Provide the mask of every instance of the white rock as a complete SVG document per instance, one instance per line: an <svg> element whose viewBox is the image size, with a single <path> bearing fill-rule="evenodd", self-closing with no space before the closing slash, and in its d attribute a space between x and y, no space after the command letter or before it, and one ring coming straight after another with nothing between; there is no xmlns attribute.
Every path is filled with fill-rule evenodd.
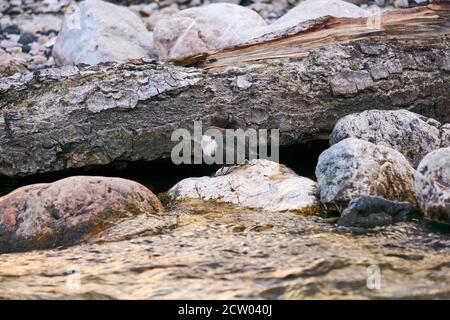
<svg viewBox="0 0 450 320"><path fill-rule="evenodd" d="M330 143L334 144L344 139L351 137L368 141L379 145L383 145L395 149L400 152L416 167L425 155L441 146L441 125L438 121L424 117L406 110L397 110L393 111L379 110L370 110L359 113L351 114L340 119L335 126L330 138Z"/></svg>
<svg viewBox="0 0 450 320"><path fill-rule="evenodd" d="M252 30L266 26L266 22L255 12L247 8L238 5L226 3L217 3L209 5L183 10L178 13L158 21L155 26L154 31L154 45L161 59L171 59L219 49L235 45L246 41L253 37Z"/></svg>
<svg viewBox="0 0 450 320"><path fill-rule="evenodd" d="M53 51L53 55L56 62L61 65L66 65L83 63L92 65L108 61L124 61L148 56L152 54L152 33L147 30L140 18L126 8L118 6L98 0L86 0L72 7L72 11L65 16L63 26L57 38Z"/></svg>
<svg viewBox="0 0 450 320"><path fill-rule="evenodd" d="M18 25L23 32L29 32L35 34L38 32L47 32L52 30L56 32L60 29L62 25L63 19L62 15L46 14L32 14L30 15L19 15L14 19L14 23Z"/></svg>
<svg viewBox="0 0 450 320"><path fill-rule="evenodd" d="M320 155L316 169L316 175L319 187L321 201L325 204L344 204L361 195L379 196L393 201L406 201L414 205L416 204L414 193L414 179L415 171L403 155L395 150L381 145L377 145L363 140L348 138L332 146Z"/></svg>
<svg viewBox="0 0 450 320"><path fill-rule="evenodd" d="M305 21L315 19L326 16L353 18L367 17L370 14L365 10L353 4L340 0L309 0L302 2L271 25L281 25L284 27L293 26Z"/></svg>
<svg viewBox="0 0 450 320"><path fill-rule="evenodd" d="M260 208L270 211L278 211L293 210L308 214L317 213L319 209L316 193L316 183L308 178L299 176L291 170L284 166L268 160L253 160L247 163L219 170L213 177L190 178L183 180L174 186L169 192L169 196L174 200L196 199L213 200L219 202L230 203L244 207L253 208Z"/></svg>
<svg viewBox="0 0 450 320"><path fill-rule="evenodd" d="M443 148L434 151L427 155L418 166L416 174L416 196L419 204L427 217L435 221L450 224L450 148Z"/></svg>

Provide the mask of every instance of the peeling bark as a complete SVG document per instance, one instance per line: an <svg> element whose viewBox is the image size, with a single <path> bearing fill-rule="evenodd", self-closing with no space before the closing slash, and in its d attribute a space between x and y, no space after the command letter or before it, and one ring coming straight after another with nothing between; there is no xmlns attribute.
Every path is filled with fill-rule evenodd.
<svg viewBox="0 0 450 320"><path fill-rule="evenodd" d="M449 6L436 4L426 9L433 11L400 23L403 31L394 28L385 33L367 34L350 39L330 41L320 45L300 46L277 45L260 56L255 55L262 47L258 43L248 46L243 54L241 47L182 61L198 67L186 67L140 60L121 65L105 64L92 67L54 68L0 79L0 174L11 176L22 176L94 165L106 165L118 161L154 160L169 157L171 149L178 142L171 142L171 132L178 128L192 128L194 120L202 120L204 125L213 125L224 128L279 128L282 145L327 137L337 120L344 115L369 109L407 109L444 122L450 122L450 49ZM298 53L281 55L278 50L286 50ZM272 45L283 40L268 40ZM235 50L240 50L241 64Z"/></svg>

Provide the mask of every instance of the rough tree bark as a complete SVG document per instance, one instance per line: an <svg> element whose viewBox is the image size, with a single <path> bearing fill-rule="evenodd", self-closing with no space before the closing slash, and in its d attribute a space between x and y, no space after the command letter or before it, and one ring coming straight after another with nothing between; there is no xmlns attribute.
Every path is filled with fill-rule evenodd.
<svg viewBox="0 0 450 320"><path fill-rule="evenodd" d="M21 176L96 165L106 165L118 161L152 160L169 157L174 143L170 140L172 131L177 128L192 128L194 120L202 120L204 125L213 125L225 128L280 128L282 145L327 137L337 120L347 114L369 109L396 109L405 108L443 122L450 122L450 11L448 5L432 5L425 8L409 10L383 17L381 30L364 29L365 19L352 20L327 18L305 24L280 35L270 35L258 42L219 52L187 58L175 62L189 67L138 60L123 65L107 64L90 67L54 68L0 79L0 175Z"/></svg>

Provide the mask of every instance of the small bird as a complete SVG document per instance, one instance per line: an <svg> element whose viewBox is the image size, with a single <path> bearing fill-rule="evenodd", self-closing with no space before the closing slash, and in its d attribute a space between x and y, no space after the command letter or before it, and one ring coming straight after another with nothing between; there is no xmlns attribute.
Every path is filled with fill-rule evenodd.
<svg viewBox="0 0 450 320"><path fill-rule="evenodd" d="M203 154L204 159L208 159L210 163L216 160L216 164L225 164L229 165L240 164L248 158L248 146L246 142L248 138L244 136L244 139L237 139L233 138L233 141L228 141L226 129L215 126L208 126L204 132L201 138L200 144ZM231 163L230 161L231 155L233 157ZM214 158L219 157L221 158Z"/></svg>
<svg viewBox="0 0 450 320"><path fill-rule="evenodd" d="M209 157L213 157L216 153L218 150L218 145L214 137L213 137L206 135L202 135L201 144L200 143L203 152L204 154L205 155Z"/></svg>

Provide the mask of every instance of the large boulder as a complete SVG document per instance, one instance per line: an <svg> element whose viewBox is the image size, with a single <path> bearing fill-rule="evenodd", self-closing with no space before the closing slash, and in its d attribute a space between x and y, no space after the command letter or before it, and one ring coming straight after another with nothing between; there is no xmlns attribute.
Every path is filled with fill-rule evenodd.
<svg viewBox="0 0 450 320"><path fill-rule="evenodd" d="M176 14L161 20L155 25L154 32L154 45L160 59L172 59L223 48L235 45L244 42L253 36L252 30L257 28L266 26L266 22L255 12L247 8L238 5L227 3L215 3L209 5L183 10Z"/></svg>
<svg viewBox="0 0 450 320"><path fill-rule="evenodd" d="M384 146L353 138L348 138L332 146L320 155L315 173L318 181L321 201L327 205L345 205L356 197L363 195L379 196L387 199L397 201L406 201L416 206L414 191L414 179L415 171L404 156L400 152Z"/></svg>
<svg viewBox="0 0 450 320"><path fill-rule="evenodd" d="M351 3L339 0L309 0L302 2L273 23L272 26L280 26L287 27L294 26L302 22L315 19L326 16L331 16L341 18L353 18L368 17L369 13L358 6Z"/></svg>
<svg viewBox="0 0 450 320"><path fill-rule="evenodd" d="M64 179L51 183L30 185L18 189L0 199L0 252L18 251L49 248L62 245L71 245L105 229L121 219L141 214L156 214L163 210L161 203L151 191L136 182L118 178L77 176Z"/></svg>
<svg viewBox="0 0 450 320"><path fill-rule="evenodd" d="M370 110L348 115L340 119L335 126L330 138L330 143L334 144L344 139L351 137L368 141L375 144L382 145L395 149L400 152L416 167L425 155L441 146L441 124L437 121L406 110L397 110L393 111L381 110Z"/></svg>
<svg viewBox="0 0 450 320"><path fill-rule="evenodd" d="M60 65L85 64L93 65L101 62L114 61L120 62L149 56L153 54L153 35L147 29L138 16L126 8L98 0L85 0L78 5L74 4L66 15L64 21L63 26L58 35L53 50L53 54L56 63Z"/></svg>
<svg viewBox="0 0 450 320"><path fill-rule="evenodd" d="M427 217L435 221L450 224L450 147L436 150L425 156L417 168L416 177L416 196L419 204Z"/></svg>
<svg viewBox="0 0 450 320"><path fill-rule="evenodd" d="M169 195L172 200L201 199L202 200L229 203L248 208L261 208L268 211L285 211L290 210L308 214L318 213L319 209L316 193L316 183L308 178L302 177L286 167L277 163L266 160L253 160L241 165L222 168L212 177L189 178L183 180L177 184L169 191Z"/></svg>

